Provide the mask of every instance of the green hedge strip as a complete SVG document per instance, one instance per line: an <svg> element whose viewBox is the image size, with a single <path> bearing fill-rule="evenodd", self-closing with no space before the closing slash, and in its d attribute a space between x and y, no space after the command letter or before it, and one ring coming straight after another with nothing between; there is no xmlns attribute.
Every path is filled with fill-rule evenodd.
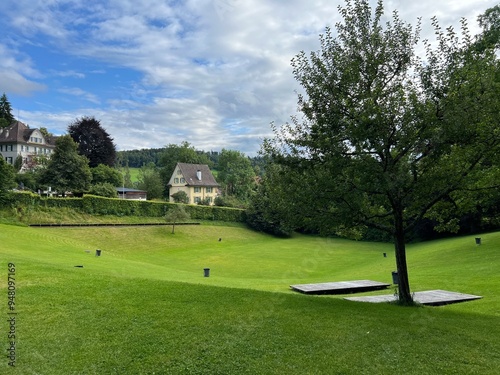
<svg viewBox="0 0 500 375"><path fill-rule="evenodd" d="M62 198L40 197L39 195L27 192L12 192L8 199L13 207L27 207L36 208L36 206L58 208L69 208L84 213L96 215L136 216L151 217L163 217L170 209L178 204L176 203L133 200L99 197L101 196L86 195L82 198ZM188 205L184 205L186 212L190 214L191 219L199 220L237 222L245 222L245 211L240 209L214 206Z"/></svg>

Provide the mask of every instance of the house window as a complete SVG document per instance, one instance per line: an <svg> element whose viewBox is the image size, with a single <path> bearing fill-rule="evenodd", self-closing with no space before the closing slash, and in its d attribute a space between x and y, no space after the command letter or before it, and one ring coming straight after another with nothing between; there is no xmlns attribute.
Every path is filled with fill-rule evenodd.
<svg viewBox="0 0 500 375"><path fill-rule="evenodd" d="M6 161L7 163L12 165L13 163L13 158L11 157L6 157Z"/></svg>
<svg viewBox="0 0 500 375"><path fill-rule="evenodd" d="M213 188L211 187L207 187L206 190L207 193L212 193L213 192Z"/></svg>
<svg viewBox="0 0 500 375"><path fill-rule="evenodd" d="M180 183L185 183L185 179L183 178L181 178L180 181Z"/></svg>
<svg viewBox="0 0 500 375"><path fill-rule="evenodd" d="M182 173L180 169L178 169L177 172L178 175L181 175Z"/></svg>
<svg viewBox="0 0 500 375"><path fill-rule="evenodd" d="M179 178L175 178L174 181L174 183L178 184L179 182Z"/></svg>
<svg viewBox="0 0 500 375"><path fill-rule="evenodd" d="M196 203L200 203L201 202L201 198L199 197L194 197L194 202Z"/></svg>
<svg viewBox="0 0 500 375"><path fill-rule="evenodd" d="M201 193L201 187L194 187L194 193Z"/></svg>

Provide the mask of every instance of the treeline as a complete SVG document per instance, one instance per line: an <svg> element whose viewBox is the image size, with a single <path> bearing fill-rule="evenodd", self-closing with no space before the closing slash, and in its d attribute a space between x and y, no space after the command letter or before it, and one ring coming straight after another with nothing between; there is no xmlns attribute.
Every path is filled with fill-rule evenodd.
<svg viewBox="0 0 500 375"><path fill-rule="evenodd" d="M131 168L140 168L151 163L152 163L156 166L160 166L161 157L165 152L165 148L148 148L150 149L131 150L117 151L117 162L118 166L123 167L127 165ZM218 161L218 152L212 151L208 152L202 151L196 151L197 153L206 155L215 165Z"/></svg>
<svg viewBox="0 0 500 375"><path fill-rule="evenodd" d="M140 168L151 163L160 168L162 162L162 158L168 147L164 148L154 148L135 150L125 150L117 152L117 167L123 167L127 166L131 168ZM219 165L220 151L210 151L196 150L195 152L206 160L207 160L210 168L217 170L219 169ZM251 157L247 156L248 159L252 167L257 171L259 175L263 173L265 165L264 158L260 156Z"/></svg>

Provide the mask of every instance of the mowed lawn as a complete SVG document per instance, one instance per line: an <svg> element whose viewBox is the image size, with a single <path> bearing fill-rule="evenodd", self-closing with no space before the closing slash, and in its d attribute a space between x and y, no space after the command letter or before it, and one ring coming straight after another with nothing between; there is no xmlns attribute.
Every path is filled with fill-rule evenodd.
<svg viewBox="0 0 500 375"><path fill-rule="evenodd" d="M0 224L0 312L4 316L0 337L6 349L8 328L7 263L16 265L16 369L8 368L8 358L0 359L0 373L33 374L433 374L497 374L500 364L500 232L481 235L482 245L475 245L474 235L411 245L407 248L412 291L439 289L482 295L482 300L439 307L406 308L388 304L368 304L343 300L341 296L307 296L290 291L289 284L364 279L390 282L395 265L392 245L305 236L279 239L237 227L211 226L177 226L173 235L170 226L125 227L30 228ZM210 277L203 277L204 268L210 268ZM101 249L101 257L95 257L95 249Z"/></svg>

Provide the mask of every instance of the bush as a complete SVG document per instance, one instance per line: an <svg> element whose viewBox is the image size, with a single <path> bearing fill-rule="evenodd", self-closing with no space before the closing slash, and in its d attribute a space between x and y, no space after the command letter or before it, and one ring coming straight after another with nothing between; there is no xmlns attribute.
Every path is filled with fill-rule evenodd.
<svg viewBox="0 0 500 375"><path fill-rule="evenodd" d="M206 198L202 200L197 203L198 205L209 206L211 205L211 201L210 198L206 197L208 198Z"/></svg>
<svg viewBox="0 0 500 375"><path fill-rule="evenodd" d="M90 190L89 188L88 194L105 197L112 198L116 198L117 196L117 191L115 187L110 183L96 183L98 184L91 185Z"/></svg>
<svg viewBox="0 0 500 375"><path fill-rule="evenodd" d="M227 195L223 197L221 196L217 196L214 201L214 206L225 207L239 208L243 209L247 207L248 203L234 196L227 196Z"/></svg>
<svg viewBox="0 0 500 375"><path fill-rule="evenodd" d="M184 191L179 191L171 195L174 200L175 203L182 203L186 204L189 203L189 199L187 193Z"/></svg>

